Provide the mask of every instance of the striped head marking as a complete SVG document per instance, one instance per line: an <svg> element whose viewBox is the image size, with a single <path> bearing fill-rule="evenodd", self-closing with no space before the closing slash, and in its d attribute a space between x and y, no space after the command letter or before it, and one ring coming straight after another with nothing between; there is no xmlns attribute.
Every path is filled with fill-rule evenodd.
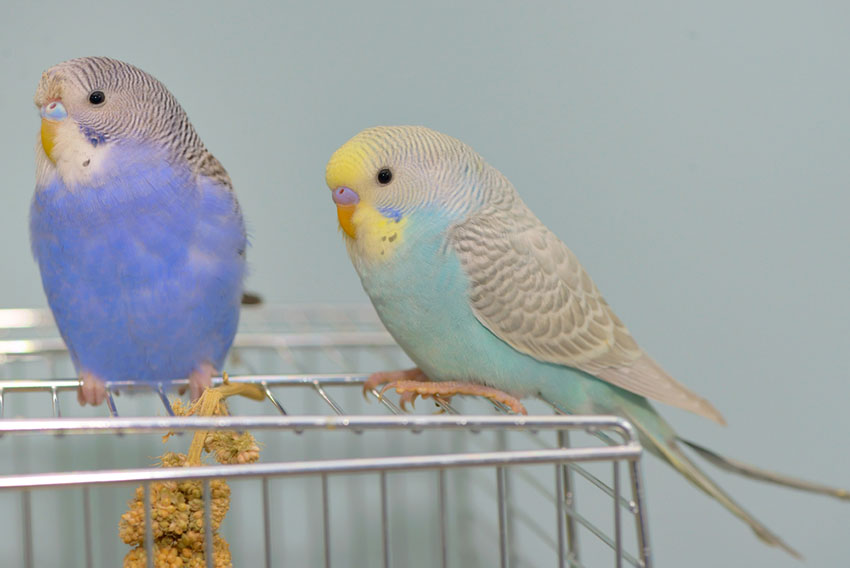
<svg viewBox="0 0 850 568"><path fill-rule="evenodd" d="M60 63L43 73L34 100L41 117L40 143L36 150L39 162L39 176L59 174L67 183L85 182L100 170L112 146L125 142L162 146L163 151L185 156L192 155L202 156L206 151L181 107L162 83L143 71L127 63L104 57L85 57Z"/></svg>
<svg viewBox="0 0 850 568"><path fill-rule="evenodd" d="M326 181L336 205L339 225L349 240L359 242L364 239L370 243L367 248L385 254L404 239L399 228L404 226L411 214L428 209L438 210L449 217L463 214L468 209L470 189L484 166L483 160L466 145L451 137L423 127L397 126L369 128L359 133L343 145L331 156L326 169ZM354 248L363 249L365 242Z"/></svg>

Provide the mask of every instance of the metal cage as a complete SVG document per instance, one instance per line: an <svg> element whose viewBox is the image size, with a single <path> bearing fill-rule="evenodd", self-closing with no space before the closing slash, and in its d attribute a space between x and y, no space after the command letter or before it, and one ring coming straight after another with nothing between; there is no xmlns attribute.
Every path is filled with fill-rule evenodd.
<svg viewBox="0 0 850 568"><path fill-rule="evenodd" d="M203 480L205 503L209 504L211 479L227 479L231 486L231 507L220 532L230 544L234 566L647 566L652 566L640 464L641 450L632 426L618 417L561 415L542 403L530 401L529 416L518 416L484 400L458 397L439 408L421 401L412 413L401 412L394 394L361 393L366 371L411 366L368 306L246 307L227 366L233 381L257 383L267 395L263 402L230 399L231 417L174 417L169 400L181 385L113 383L105 407L81 409L73 399L77 386L66 351L46 310L0 310L0 478L4 566L116 566L129 549L117 538L117 522L134 487L142 484L148 501L152 482L183 479ZM152 456L167 450L186 450L190 436L177 435L164 448L159 440L163 433L218 429L251 431L263 445L259 464L164 469L151 467ZM207 566L212 566L210 506L205 507ZM146 510L148 565L152 566L150 508Z"/></svg>

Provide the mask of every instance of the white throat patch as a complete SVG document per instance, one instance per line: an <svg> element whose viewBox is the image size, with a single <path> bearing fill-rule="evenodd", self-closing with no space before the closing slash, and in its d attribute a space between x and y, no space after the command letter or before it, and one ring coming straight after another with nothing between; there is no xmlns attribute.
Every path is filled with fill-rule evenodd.
<svg viewBox="0 0 850 568"><path fill-rule="evenodd" d="M103 169L106 158L110 150L110 144L92 145L72 119L68 118L55 125L54 145L52 153L55 159L55 164L47 156L42 145L40 136L36 145L37 179L37 185L42 187L47 185L58 175L67 187L89 184Z"/></svg>

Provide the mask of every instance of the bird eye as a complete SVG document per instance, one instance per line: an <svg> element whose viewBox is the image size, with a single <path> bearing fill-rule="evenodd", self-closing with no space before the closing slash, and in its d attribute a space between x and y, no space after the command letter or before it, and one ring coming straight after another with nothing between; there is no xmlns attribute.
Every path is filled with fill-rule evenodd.
<svg viewBox="0 0 850 568"><path fill-rule="evenodd" d="M383 168L378 172L377 179L381 185L385 185L389 184L392 180L393 175L389 168Z"/></svg>
<svg viewBox="0 0 850 568"><path fill-rule="evenodd" d="M101 91L98 90L91 92L88 99L91 104L95 105L99 105L105 102L105 94Z"/></svg>

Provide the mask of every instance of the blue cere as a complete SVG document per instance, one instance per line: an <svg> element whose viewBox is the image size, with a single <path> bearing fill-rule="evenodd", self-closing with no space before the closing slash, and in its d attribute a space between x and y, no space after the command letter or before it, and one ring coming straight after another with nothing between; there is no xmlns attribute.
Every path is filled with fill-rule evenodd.
<svg viewBox="0 0 850 568"><path fill-rule="evenodd" d="M53 121L59 121L67 117L68 114L63 104L59 101L51 101L51 102L43 106L41 110L41 114L43 118Z"/></svg>

